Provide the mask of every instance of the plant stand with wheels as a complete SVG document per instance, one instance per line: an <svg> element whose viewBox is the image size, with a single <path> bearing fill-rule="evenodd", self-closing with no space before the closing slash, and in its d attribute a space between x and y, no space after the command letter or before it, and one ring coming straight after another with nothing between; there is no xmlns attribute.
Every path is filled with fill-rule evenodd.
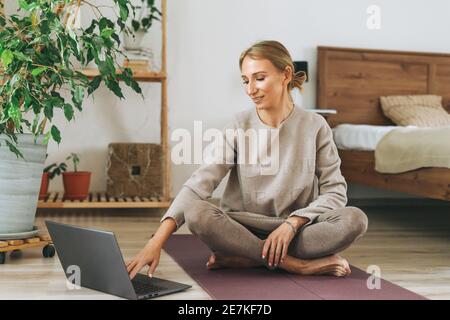
<svg viewBox="0 0 450 320"><path fill-rule="evenodd" d="M47 235L39 236L25 239L15 240L0 240L0 264L4 264L6 261L6 255L9 251L12 254L17 253L24 249L42 247L42 253L45 258L52 258L55 254L55 249L52 242L51 238Z"/></svg>

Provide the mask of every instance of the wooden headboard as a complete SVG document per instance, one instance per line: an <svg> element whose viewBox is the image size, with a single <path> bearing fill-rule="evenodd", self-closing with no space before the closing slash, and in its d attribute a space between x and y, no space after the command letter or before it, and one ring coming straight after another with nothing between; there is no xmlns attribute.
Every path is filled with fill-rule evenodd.
<svg viewBox="0 0 450 320"><path fill-rule="evenodd" d="M336 109L338 114L327 117L332 127L341 123L385 125L392 125L391 121L383 115L378 97L386 95L433 94L442 95L444 108L450 111L450 54L360 49L329 47L319 46L318 52L317 101L317 108Z"/></svg>

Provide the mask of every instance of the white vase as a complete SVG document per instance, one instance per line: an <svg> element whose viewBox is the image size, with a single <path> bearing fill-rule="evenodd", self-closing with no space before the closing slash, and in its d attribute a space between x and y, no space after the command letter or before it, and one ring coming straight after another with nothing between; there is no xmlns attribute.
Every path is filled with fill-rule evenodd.
<svg viewBox="0 0 450 320"><path fill-rule="evenodd" d="M0 134L0 234L27 232L33 230L41 181L47 149L47 145L43 145L44 135L39 136L36 144L34 141L34 136L31 134L18 134L19 148L25 160L21 158L17 158L15 154L11 152L5 142L6 137Z"/></svg>
<svg viewBox="0 0 450 320"><path fill-rule="evenodd" d="M142 30L139 30L134 33L134 37L131 35L124 33L124 48L130 50L140 50L142 47L142 41L145 35L146 35L146 31Z"/></svg>

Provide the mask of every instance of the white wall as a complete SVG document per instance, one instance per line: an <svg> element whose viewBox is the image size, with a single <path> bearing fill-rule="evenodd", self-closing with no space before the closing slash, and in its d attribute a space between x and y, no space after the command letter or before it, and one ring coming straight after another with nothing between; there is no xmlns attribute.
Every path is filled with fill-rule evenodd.
<svg viewBox="0 0 450 320"><path fill-rule="evenodd" d="M315 107L316 49L317 45L437 52L450 52L450 44L448 40L450 1L399 0L395 1L351 0L339 1L269 0L168 0L168 86L170 131L180 127L192 130L194 120L203 120L205 127L222 127L232 114L251 106L241 84L238 62L240 52L255 41L266 39L280 40L289 50L294 60L305 60L309 62L310 80L305 86L303 105L306 109ZM91 190L105 189L105 175L106 149L109 142L157 142L159 138L159 95L158 84L143 84L146 98L144 102L130 90L125 90L126 100L120 101L103 88L95 95L95 101L89 100L85 104L85 112L77 115L76 123L61 125L63 140L60 146L50 145L48 163L62 159L71 151L80 152L82 160L81 167L94 172ZM406 195L350 185L349 197L402 197ZM172 194L175 195L196 166L172 166ZM366 26L367 14L365 9L374 4L381 8L381 30L369 30ZM51 186L53 190L62 188L60 181L54 181ZM219 195L223 187L223 183L215 194Z"/></svg>

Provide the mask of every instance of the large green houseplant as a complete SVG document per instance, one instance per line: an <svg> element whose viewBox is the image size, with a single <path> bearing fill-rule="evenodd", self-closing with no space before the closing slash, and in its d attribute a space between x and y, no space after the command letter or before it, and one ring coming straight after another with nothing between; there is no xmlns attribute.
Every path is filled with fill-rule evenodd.
<svg viewBox="0 0 450 320"><path fill-rule="evenodd" d="M83 102L87 95L92 95L103 82L118 98L124 98L119 82L121 80L136 92L142 94L138 83L132 79L131 69L120 67L116 60L121 55L119 34L125 30L126 22L134 8L129 0L110 0L117 14L113 20L103 15L102 6L97 6L90 1L80 0L17 0L20 13L11 15L0 14L0 209L0 234L28 231L33 227L34 217L46 151L46 144L51 138L59 144L61 140L60 129L52 122L55 112L63 112L67 121L73 120L75 110L81 111ZM96 17L84 27L75 28L72 22L77 20L73 13L77 14L85 7L92 10ZM98 67L100 74L90 79L78 70L93 60ZM27 176L26 187L15 186L15 182L23 178L15 177L15 173ZM18 205L25 200L30 201L22 209L27 212L19 213ZM67 13L72 11L72 17L67 18ZM9 167L13 161L17 167ZM11 199L11 195L19 197L16 199ZM76 9L69 12L67 8Z"/></svg>

